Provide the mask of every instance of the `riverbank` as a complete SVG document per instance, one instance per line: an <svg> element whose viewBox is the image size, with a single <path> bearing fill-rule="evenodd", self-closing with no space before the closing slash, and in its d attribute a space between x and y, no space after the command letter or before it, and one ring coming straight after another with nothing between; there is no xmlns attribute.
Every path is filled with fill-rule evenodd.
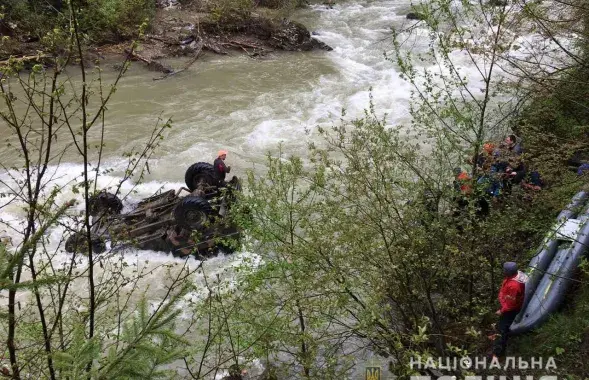
<svg viewBox="0 0 589 380"><path fill-rule="evenodd" d="M185 1L172 7L160 5L155 11L148 25L144 25L145 33L140 33L139 38L131 38L122 34L114 41L106 42L89 38L86 44L88 57L94 60L98 58L111 58L117 55L126 55L130 53L130 43L132 39L139 42L136 49L131 53L132 59L143 62L150 68L169 75L178 71L160 61L170 58L188 57L188 65L192 64L204 52L224 55L235 52L253 57L260 57L276 51L308 51L316 49L330 51L331 47L312 37L311 33L303 24L289 20L284 11L256 6L246 9L241 8L237 2L222 9L208 5L200 1ZM9 57L23 60L26 64L32 64L37 62L50 63L55 54L50 53L51 49L48 36L33 36L17 24L2 20L2 34L6 36L0 48L1 61L7 62Z"/></svg>
<svg viewBox="0 0 589 380"><path fill-rule="evenodd" d="M303 24L285 19L278 19L275 13L267 9L245 15L229 15L220 20L216 20L213 14L182 8L165 9L158 12L151 32L145 35L136 53L139 60L146 62L154 69L168 73L176 72L171 67L158 63L163 59L179 57L188 57L188 64L193 63L203 51L223 55L233 52L247 55L252 58L265 56L276 51L308 51L316 49L330 51L331 47L312 37L310 32ZM124 53L126 44L107 47L108 51Z"/></svg>

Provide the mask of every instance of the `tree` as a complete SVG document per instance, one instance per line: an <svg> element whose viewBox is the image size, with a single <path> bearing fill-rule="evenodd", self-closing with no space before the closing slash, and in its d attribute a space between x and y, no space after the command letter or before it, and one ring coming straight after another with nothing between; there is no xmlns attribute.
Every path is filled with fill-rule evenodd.
<svg viewBox="0 0 589 380"><path fill-rule="evenodd" d="M96 221L90 217L90 197L98 191L101 176L110 169L102 167L103 139L106 123L106 107L129 64L127 59L110 87L103 83L99 66L91 75L85 55L77 2L69 2L69 25L44 37L45 48L55 57L49 70L37 63L27 75L20 60L11 58L2 69L0 88L3 103L0 115L7 128L7 143L14 154L10 162L3 162L3 201L0 208L21 206L26 216L23 224L7 223L13 241L2 245L0 273L2 290L8 292L7 308L0 321L0 329L6 338L12 378L105 377L111 378L144 375L162 377L161 367L182 357L187 343L175 330L174 323L179 312L175 307L192 288L187 281L195 271L186 265L172 267L162 283L167 291L151 311L142 289L136 286L126 290L126 284L139 284L153 269L133 263L114 253L99 256L93 250L91 227ZM170 125L169 121L157 125L144 147L132 148L124 175L114 187L114 193L120 193L123 185L131 178L141 181L146 169L146 164ZM82 162L81 173L65 184L56 178L63 158L69 155ZM87 243L64 260L59 259L65 237L82 227ZM64 70L72 62L78 65L81 81L71 77ZM82 196L82 206L74 209L75 201L66 195L69 190ZM50 238L50 232L65 235L55 244ZM93 141L95 129L99 138ZM125 270L130 264L135 270Z"/></svg>

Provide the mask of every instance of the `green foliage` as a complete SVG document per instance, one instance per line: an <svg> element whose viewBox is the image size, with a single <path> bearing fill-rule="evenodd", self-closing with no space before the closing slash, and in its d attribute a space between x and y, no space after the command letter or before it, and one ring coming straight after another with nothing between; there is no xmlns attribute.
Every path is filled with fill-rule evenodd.
<svg viewBox="0 0 589 380"><path fill-rule="evenodd" d="M7 289L12 283L13 267L11 264L12 259L12 255L7 251L4 242L0 241L0 291ZM0 319L6 317L6 314L4 312L0 312Z"/></svg>
<svg viewBox="0 0 589 380"><path fill-rule="evenodd" d="M85 331L85 326L81 323L75 323L72 329L72 342L66 351L54 353L56 367L65 377L73 379L80 379L88 377L87 368L88 364L98 359L102 349L99 339L95 337L86 340ZM92 378L97 375L95 367L91 373Z"/></svg>
<svg viewBox="0 0 589 380"><path fill-rule="evenodd" d="M189 344L174 332L175 320L179 314L179 310L174 310L180 297L175 296L168 303L152 313L149 312L149 304L144 297L139 301L138 308L135 314L131 314L127 320L123 322L120 336L115 339L108 339L106 335L85 339L85 326L81 323L74 324L71 343L66 351L54 353L56 367L64 377L75 379L88 378L88 363L100 363L91 368L91 378L128 379L149 379L172 378L172 373L165 367L176 360L183 358L186 354L185 347Z"/></svg>
<svg viewBox="0 0 589 380"><path fill-rule="evenodd" d="M78 21L81 31L87 35L91 42L96 43L120 42L137 36L140 25L147 20L151 21L155 15L155 1L147 0L89 0L84 2L72 1L72 7L78 14ZM4 3L5 16L2 22L6 25L11 24L16 26L15 30L18 36L27 35L42 38L47 34L68 25L70 14L70 7L64 0L62 6L58 9L57 5L46 1L36 0L31 1L25 0L17 0ZM7 1L1 0L0 5Z"/></svg>
<svg viewBox="0 0 589 380"><path fill-rule="evenodd" d="M584 120L582 107L569 112L551 98L525 122L526 159L553 181L567 182L534 196L516 189L493 203L486 219L477 215L477 202L483 195L478 184L463 210L457 210L450 167L475 160L483 142L505 132L516 110L508 107L511 87L493 69L516 38L511 34L501 34L507 11L464 2L459 14L449 1L441 0L422 5L430 38L427 50L418 56L406 52L397 38L392 61L413 86L411 128L391 126L371 108L360 119L346 120L329 129L319 128L319 140L304 157L269 156L265 175L248 173L247 189L231 213L247 232L248 251L257 254L233 268L235 284L208 278L202 269L202 298L192 300L192 276L177 276L161 302L147 302L147 289L137 300L140 280L151 275L105 253L93 267L79 265L74 254L69 268L53 268L52 257L42 245L42 236L61 214L51 200L31 208L38 229L21 248L10 254L0 246L0 286L13 292L32 289L38 300L19 309L16 340L23 376L41 377L52 364L63 378L174 378L171 364L183 359L193 378L211 378L218 370L260 359L273 365L277 378L344 379L358 361L357 348L390 357L391 371L400 376L413 373L407 365L414 356L464 355L485 351L484 337L494 319L501 261L515 259L524 265L559 211L581 183L573 176L563 176L560 150L547 150L546 131L552 128L555 136L579 136L584 122L573 133L568 125L572 119ZM115 41L132 35L143 20L153 16L154 3L141 0L87 0L77 14L82 31L92 42ZM71 83L51 88L51 76L39 65L23 87L43 86L52 97L40 99L39 126L58 122L60 130L72 130L73 140L93 126L68 123L79 115L58 107L57 115L50 115L45 105L59 100ZM567 359L584 338L579 332L588 324L583 300L573 318L557 321L571 328L547 329L545 353ZM250 17L254 4L251 0L210 1L213 18L220 23ZM14 268L26 269L28 254L42 275L34 281L12 285ZM49 29L44 41L56 50L73 40L71 29ZM466 51L481 76L467 79L454 60L456 50ZM137 173L137 165L156 147L154 134L146 153L131 151L124 181ZM11 17L21 18L41 3L20 1L7 8ZM48 7L39 12L48 25L68 25ZM25 117L12 117L14 130L30 128ZM74 188L85 194L96 179L86 179ZM82 291L93 282L95 309L90 311L90 297ZM83 110L89 98L78 98L75 91L72 103ZM90 94L99 94L92 79L83 84ZM293 1L268 1L266 5L292 7ZM191 341L179 333L175 322L181 320ZM532 129L546 115L555 120ZM57 139L56 132L40 140L45 144ZM35 152L47 151L43 146L30 148ZM472 92L472 85L480 83L484 86ZM191 318L179 318L184 310ZM88 275L87 267L98 271ZM55 69L56 79L62 66Z"/></svg>
<svg viewBox="0 0 589 380"><path fill-rule="evenodd" d="M159 280L167 292L148 303L144 294L138 295L138 283L146 275L143 268L116 255L89 255L81 260L78 252L55 261L70 231L65 229L64 239L49 249L48 232L57 226L69 225L72 230L79 227L90 228L93 221L87 213L90 207L83 207L82 219L79 212L69 212L75 202L62 199L64 187L57 184L46 168L54 165L59 168L60 158L68 148L59 145L58 140L84 148L75 150L86 163L92 157L101 157L104 144L89 143L87 137L90 129L105 129L103 110L129 64L125 61L117 76L109 86L103 83L100 68L91 73L85 71L82 41L84 24L73 21L74 27L54 28L43 40L57 56L50 69L35 64L28 76L18 72L23 64L12 58L0 84L2 104L0 115L6 126L6 134L19 142L14 148L15 166L5 173L10 180L23 186L12 187L3 182L8 189L2 198L20 205L25 216L24 227L12 230L19 235L15 240L19 243L7 249L2 241L0 248L0 290L19 302L9 302L1 311L0 332L6 339L13 377L48 378L170 378L168 364L183 357L187 342L176 333L175 324L180 312L179 303L191 288L190 271L180 268L175 272L161 273ZM143 148L133 147L127 155L128 162L119 186L133 176L140 182L146 170L146 162L159 145L164 131L170 127L169 122L156 126ZM110 171L86 164L78 188L82 200L89 198L100 175ZM75 81L63 74L66 63L78 62L87 81ZM14 104L24 100L37 112L30 113ZM37 139L17 138L34 132L42 136ZM78 178L67 185L76 189ZM68 103L63 107L57 107L65 98ZM77 11L69 16L81 17Z"/></svg>
<svg viewBox="0 0 589 380"><path fill-rule="evenodd" d="M182 310L176 308L178 302L190 287L186 287L164 304L159 306L154 313L149 313L149 304L146 299L142 298L138 305L138 311L124 323L119 342L108 349L107 354L101 361L101 367L98 371L102 378L131 379L139 378L148 379L171 378L172 372L164 367L176 360L183 358L186 354L186 347L190 344L174 331L176 320Z"/></svg>
<svg viewBox="0 0 589 380"><path fill-rule="evenodd" d="M259 352L282 346L289 347L294 362L313 377L338 378L347 367L346 360L352 360L338 339L349 334L364 338L373 349L394 357L397 364L396 373L406 373L411 354L427 354L434 343L440 352L445 351L445 332L451 318L454 323L469 321L470 315L456 312L456 306L468 304L468 293L456 293L456 283L468 283L470 272L460 269L467 265L479 275L476 281L477 294L484 294L486 260L478 260L475 251L460 248L456 228L451 219L443 216L450 205L443 199L432 211L432 203L420 196L425 193L440 193L442 198L451 197L436 166L426 164L426 158L419 154L419 144L407 142L399 129L387 127L385 121L369 110L364 118L343 123L332 130L320 130L327 148L312 146L306 161L295 157L269 158L267 175L258 178L251 172L248 177L248 194L243 200L251 217L247 226L255 244L250 250L261 255L262 264L251 272L243 269L240 288L255 297L250 308L243 305L241 324L249 324L247 330L259 334L271 323L270 332L265 332L265 345L254 345ZM317 367L318 353L330 365Z"/></svg>
<svg viewBox="0 0 589 380"><path fill-rule="evenodd" d="M255 14L261 14L267 18L274 19L287 17L296 9L306 4L303 0L263 0L259 1L249 0L218 0L209 2L205 8L210 13L211 21L221 24L226 24L221 26L229 28L236 22L247 20L252 14L252 12L256 6L261 7L270 9L257 9Z"/></svg>
<svg viewBox="0 0 589 380"><path fill-rule="evenodd" d="M150 0L88 0L87 5L82 10L81 23L86 30L91 40L98 43L107 42L117 42L131 38L137 35L140 25L145 21L151 21L155 14L155 2Z"/></svg>
<svg viewBox="0 0 589 380"><path fill-rule="evenodd" d="M268 158L268 171L264 176L248 175L248 194L243 198L244 224L252 238L250 250L260 255L260 266L240 268L239 302L239 315L232 318L243 340L252 346L253 357L270 357L278 351L289 352L286 361L308 377L336 378L345 374L347 351L339 342L342 336L354 336L372 350L393 358L395 375L411 373L407 366L411 356L482 354L487 350L485 337L492 332L503 261L516 260L524 267L562 208L583 182L571 175L566 175L563 161L542 143L542 133L525 133L525 161L556 186L535 195L518 188L490 202L490 214L484 219L477 214L477 203L484 195L484 185L472 183L474 190L464 210L457 210L450 167L475 162L484 142L505 134L519 113L518 90L501 75L500 65L516 41L516 35L504 28L520 21L519 15L509 9L464 2L458 12L448 1L436 1L421 5L429 32L429 44L424 53L406 52L407 35L396 34L394 55L389 56L406 80L413 84L411 111L410 141L402 128L390 125L371 108L362 119L343 122L331 130L319 129L322 140L311 147L306 157L277 156ZM467 78L456 59L456 50L463 51L480 75ZM475 178L484 169L474 166L470 171ZM325 359L326 367L315 364Z"/></svg>
<svg viewBox="0 0 589 380"><path fill-rule="evenodd" d="M19 34L24 34L41 38L43 35L54 27L60 17L51 1L31 0L0 0L0 9L4 9L3 14L4 16L0 22L6 29L11 25L16 26L15 31Z"/></svg>
<svg viewBox="0 0 589 380"><path fill-rule="evenodd" d="M521 121L526 126L533 127L542 132L557 136L559 139L570 140L586 136L589 131L589 91L586 86L587 74L589 70L585 67L579 67L565 73L553 88L535 97L533 101L522 114Z"/></svg>
<svg viewBox="0 0 589 380"><path fill-rule="evenodd" d="M230 23L248 18L254 8L254 4L253 0L218 0L209 4L208 9L212 21L218 23Z"/></svg>

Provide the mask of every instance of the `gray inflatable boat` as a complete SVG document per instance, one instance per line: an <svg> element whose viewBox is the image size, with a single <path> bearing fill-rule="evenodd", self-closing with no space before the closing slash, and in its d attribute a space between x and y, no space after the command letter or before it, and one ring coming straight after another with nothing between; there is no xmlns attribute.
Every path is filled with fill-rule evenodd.
<svg viewBox="0 0 589 380"><path fill-rule="evenodd" d="M517 334L527 332L539 326L547 320L551 314L558 310L570 286L571 280L584 254L589 243L589 207L586 203L589 193L582 191L577 193L570 204L558 215L557 224L551 233L546 237L537 254L530 262L527 273L529 278L525 287L525 297L522 309L511 327L511 334Z"/></svg>

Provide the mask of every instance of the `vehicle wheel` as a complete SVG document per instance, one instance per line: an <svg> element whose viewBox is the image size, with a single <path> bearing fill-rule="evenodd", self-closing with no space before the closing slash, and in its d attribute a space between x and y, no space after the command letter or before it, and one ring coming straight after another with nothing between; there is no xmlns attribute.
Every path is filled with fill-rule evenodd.
<svg viewBox="0 0 589 380"><path fill-rule="evenodd" d="M186 170L185 177L185 182L188 188L192 191L196 189L201 183L210 186L216 186L218 182L215 173L213 165L203 162L199 162L192 165Z"/></svg>
<svg viewBox="0 0 589 380"><path fill-rule="evenodd" d="M65 246L66 252L71 253L78 253L87 254L88 250L87 245L86 231L80 231L70 235L66 241ZM101 236L91 233L92 253L102 253L106 251L106 245L105 240Z"/></svg>
<svg viewBox="0 0 589 380"><path fill-rule="evenodd" d="M118 214L122 211L123 207L122 201L114 194L103 191L89 198L90 214L91 216L95 217L103 213L110 214Z"/></svg>
<svg viewBox="0 0 589 380"><path fill-rule="evenodd" d="M209 202L205 199L201 197L189 196L182 199L174 209L174 217L177 224L188 229L195 230L203 228L209 220L209 216L213 211Z"/></svg>

